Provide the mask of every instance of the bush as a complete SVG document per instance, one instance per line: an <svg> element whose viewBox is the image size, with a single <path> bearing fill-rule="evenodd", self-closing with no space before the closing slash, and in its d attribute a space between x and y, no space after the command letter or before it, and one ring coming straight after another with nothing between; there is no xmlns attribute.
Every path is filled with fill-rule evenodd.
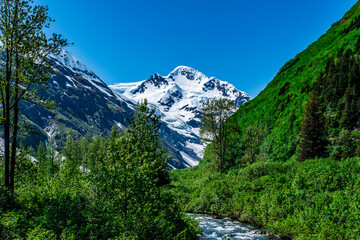
<svg viewBox="0 0 360 240"><path fill-rule="evenodd" d="M331 159L316 159L299 163L294 161L283 162L257 162L251 165L233 168L226 173L213 175L204 168L193 171L171 171L172 185L168 190L176 195L185 209L190 212L201 212L233 217L262 226L266 229L280 235L298 239L356 239L360 232L359 224L360 220L360 158L351 158L341 162Z"/></svg>

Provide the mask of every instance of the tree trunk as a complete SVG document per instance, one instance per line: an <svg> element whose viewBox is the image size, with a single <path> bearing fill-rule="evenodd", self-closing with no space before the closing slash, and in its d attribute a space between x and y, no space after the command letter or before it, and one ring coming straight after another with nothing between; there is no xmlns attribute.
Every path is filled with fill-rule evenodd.
<svg viewBox="0 0 360 240"><path fill-rule="evenodd" d="M5 171L5 187L10 190L10 144L10 123L9 118L10 112L8 106L9 101L8 100L8 96L6 96L5 104L4 109L4 151ZM6 90L7 92L7 88L6 86Z"/></svg>
<svg viewBox="0 0 360 240"><path fill-rule="evenodd" d="M12 192L14 192L15 188L15 172L17 148L17 144L18 126L19 106L18 107L19 87L19 79L18 72L17 73L16 71L15 82L15 87L14 85L15 91L14 98L15 100L14 105L14 109L13 130L12 138L11 153L11 159L10 166L11 164L10 173L10 187ZM19 66L19 57L17 54L16 59L16 67L17 71L20 67Z"/></svg>
<svg viewBox="0 0 360 240"><path fill-rule="evenodd" d="M19 89L19 73L20 65L19 52L18 46L14 46L14 38L17 42L18 34L18 24L17 26L18 18L18 2L15 3L14 22L14 28L11 35L12 49L16 48L16 51L12 52L15 62L15 82L13 87L14 91L14 97L13 95L14 103L13 101L14 107L14 117L12 123L12 140L11 145L10 168L10 174L9 178L10 188L11 192L14 193L15 187L15 165L17 149L17 143L18 123L18 119L19 109L18 105ZM10 75L10 80L11 82L12 75L12 71ZM12 68L12 64L10 64L10 71ZM10 134L11 128L11 124L10 127L9 132ZM12 59L10 59L10 63L12 63ZM9 134L9 141L11 137ZM10 108L10 104L9 106L8 108ZM9 85L10 86L10 81Z"/></svg>
<svg viewBox="0 0 360 240"><path fill-rule="evenodd" d="M14 107L14 117L13 130L11 150L11 159L10 166L11 164L10 173L10 188L13 193L15 189L15 172L17 148L17 144L18 126L18 118L19 110L18 103L16 103ZM17 96L18 93L14 94Z"/></svg>
<svg viewBox="0 0 360 240"><path fill-rule="evenodd" d="M53 178L54 174L54 161L55 155L52 143L50 143L51 139L49 142L49 143L51 159L51 178Z"/></svg>
<svg viewBox="0 0 360 240"><path fill-rule="evenodd" d="M5 88L5 92L4 96L5 100L5 105L3 106L4 110L4 148L5 168L5 187L9 190L11 190L10 181L10 90L11 68L11 62L10 58L9 47L7 47L6 58L6 67ZM5 43L8 44L10 43Z"/></svg>

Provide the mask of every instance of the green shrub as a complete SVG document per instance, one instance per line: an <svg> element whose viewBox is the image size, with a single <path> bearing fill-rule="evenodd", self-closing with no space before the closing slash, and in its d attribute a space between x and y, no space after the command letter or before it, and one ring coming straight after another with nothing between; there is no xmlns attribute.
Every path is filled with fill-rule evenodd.
<svg viewBox="0 0 360 240"><path fill-rule="evenodd" d="M172 182L168 190L176 195L183 207L188 211L201 212L233 217L260 225L266 229L280 235L300 239L357 239L360 233L360 176L360 158L350 158L340 162L332 159L315 159L299 163L294 161L283 162L259 162L243 167L234 167L226 173L213 175L210 170L199 169L195 171L171 171Z"/></svg>

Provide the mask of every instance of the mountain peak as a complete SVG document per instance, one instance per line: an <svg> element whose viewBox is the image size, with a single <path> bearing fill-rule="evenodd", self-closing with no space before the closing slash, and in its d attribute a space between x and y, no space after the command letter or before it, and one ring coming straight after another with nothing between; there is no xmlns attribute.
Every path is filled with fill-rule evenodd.
<svg viewBox="0 0 360 240"><path fill-rule="evenodd" d="M185 66L178 66L171 72L170 73L167 77L174 80L178 77L180 76L184 76L187 80L200 80L200 81L205 77L206 79L206 76L202 73L195 69L191 67Z"/></svg>
<svg viewBox="0 0 360 240"><path fill-rule="evenodd" d="M117 91L130 100L136 102L146 98L150 104L156 108L160 113L163 121L166 125L172 131L171 135L177 133L183 140L178 142L171 140L170 142L178 151L178 157L183 161L186 166L194 166L202 156L205 143L201 142L199 135L201 120L201 104L205 101L211 99L224 97L235 102L236 107L251 99L247 94L235 88L232 84L220 80L213 77L209 78L199 71L187 66L178 66L166 76L161 76L157 74L152 75L149 79L137 83L125 84L117 84L110 86L113 90Z"/></svg>
<svg viewBox="0 0 360 240"><path fill-rule="evenodd" d="M67 50L63 49L62 49L60 53L57 55L50 55L50 58L58 62L59 65L65 66L75 71L86 72L91 73L89 72L93 72L90 69L81 62Z"/></svg>
<svg viewBox="0 0 360 240"><path fill-rule="evenodd" d="M181 65L177 67L171 72L174 72L180 70L194 71L198 71L197 70L191 67L183 65Z"/></svg>

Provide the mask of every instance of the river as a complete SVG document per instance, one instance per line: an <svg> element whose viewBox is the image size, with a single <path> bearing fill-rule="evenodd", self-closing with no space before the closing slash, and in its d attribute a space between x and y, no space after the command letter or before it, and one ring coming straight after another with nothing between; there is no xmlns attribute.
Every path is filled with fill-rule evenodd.
<svg viewBox="0 0 360 240"><path fill-rule="evenodd" d="M224 239L224 237L228 237L225 239L233 239L256 240L263 240L272 239L267 236L260 234L261 229L259 229L250 224L241 223L237 221L232 220L228 218L222 219L213 219L210 215L200 214L187 214L194 217L200 223L200 227L203 232L203 234L200 239Z"/></svg>

